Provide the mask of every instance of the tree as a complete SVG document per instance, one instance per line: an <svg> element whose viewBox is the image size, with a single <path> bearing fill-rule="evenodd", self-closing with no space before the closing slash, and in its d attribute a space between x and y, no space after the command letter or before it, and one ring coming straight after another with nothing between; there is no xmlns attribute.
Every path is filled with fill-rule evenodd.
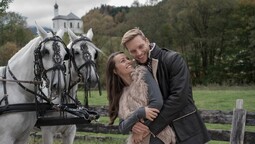
<svg viewBox="0 0 255 144"><path fill-rule="evenodd" d="M26 22L25 18L18 14L13 12L7 12L9 13L5 13L1 18L1 25L0 23L1 28L0 39L1 56L0 63L2 64L6 64L7 60L12 56L13 52L15 52L26 44L30 40L34 37L31 31L27 28L26 27Z"/></svg>
<svg viewBox="0 0 255 144"><path fill-rule="evenodd" d="M228 32L231 37L230 41L227 46L229 49L228 57L231 57L227 60L232 64L229 67L228 73L231 78L232 78L232 82L239 84L243 84L254 83L255 81L255 57L254 59L255 53L254 48L255 48L254 44L255 38L254 39L255 28L254 24L255 14L255 5L254 1L242 0L238 2L238 6L235 10L235 13L232 13L231 16L232 20L229 22L233 22L229 26Z"/></svg>
<svg viewBox="0 0 255 144"><path fill-rule="evenodd" d="M0 45L2 45L6 43L7 42L15 42L19 48L25 45L33 36L32 32L27 28L25 27L27 26L26 19L22 16L14 12L8 12L2 18L2 24L3 22L2 29L2 33L0 34L2 38L0 42Z"/></svg>
<svg viewBox="0 0 255 144"><path fill-rule="evenodd" d="M11 42L7 42L6 44L1 47L0 48L0 64L1 66L6 65L7 65L9 59L19 50L16 44Z"/></svg>
<svg viewBox="0 0 255 144"><path fill-rule="evenodd" d="M2 0L0 3L0 17L4 12L5 14L6 9L8 8L8 4L12 2L12 0Z"/></svg>
<svg viewBox="0 0 255 144"><path fill-rule="evenodd" d="M3 29L4 21L4 17L6 13L6 9L8 8L8 4L12 2L12 0L2 0L0 3L0 47L2 45L3 41L3 35L2 37Z"/></svg>
<svg viewBox="0 0 255 144"><path fill-rule="evenodd" d="M161 35L162 32L167 32L169 27L166 25L167 21L166 16L166 11L159 6L143 6L141 7L131 7L129 13L126 14L124 23L126 24L125 30L122 34L127 30L135 27L139 27L146 35L151 41L152 42L158 42L156 43L164 47L167 46L171 43L171 39L168 37L164 37L164 39ZM165 36L169 36L167 33Z"/></svg>
<svg viewBox="0 0 255 144"><path fill-rule="evenodd" d="M138 0L134 0L134 1L131 5L131 7L140 7L141 4L140 4Z"/></svg>
<svg viewBox="0 0 255 144"><path fill-rule="evenodd" d="M212 70L213 69L223 68L218 66L218 62L222 57L222 52L224 53L225 45L224 47L226 35L225 32L228 24L229 16L234 10L235 5L235 1L229 0L221 1L220 3L216 0L206 1L208 0L193 0L189 1L183 0L172 0L171 6L170 4L169 14L171 18L171 32L173 35L174 43L177 48L179 46L186 58L189 63L192 74L199 84L204 83L211 82L211 77L215 75ZM219 77L218 81L219 83L221 79Z"/></svg>
<svg viewBox="0 0 255 144"><path fill-rule="evenodd" d="M93 28L93 31L98 34L107 35L111 35L112 31L112 28L116 26L116 25L112 16L101 13L99 9L95 9L91 11L86 15L87 16L82 17L82 19L84 23L84 30L91 28Z"/></svg>

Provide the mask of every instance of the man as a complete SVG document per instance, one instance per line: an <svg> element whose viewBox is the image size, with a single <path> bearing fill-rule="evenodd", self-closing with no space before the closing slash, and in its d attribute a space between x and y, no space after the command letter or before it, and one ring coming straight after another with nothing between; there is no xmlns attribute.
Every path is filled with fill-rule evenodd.
<svg viewBox="0 0 255 144"><path fill-rule="evenodd" d="M210 140L207 130L198 112L193 100L191 83L190 82L190 77L188 68L183 58L177 53L166 49L162 49L154 43L150 43L141 30L135 28L130 30L125 33L122 39L122 44L129 52L137 62L138 64L142 65L146 65L153 75L158 82L164 100L164 104L157 118L147 126L139 122L134 125L132 129L133 133L144 133L149 128L150 132L156 137L158 133L162 131L168 124L174 129L177 141L177 143L182 144L204 144ZM156 140L151 144L155 144L162 143L157 138L153 138Z"/></svg>

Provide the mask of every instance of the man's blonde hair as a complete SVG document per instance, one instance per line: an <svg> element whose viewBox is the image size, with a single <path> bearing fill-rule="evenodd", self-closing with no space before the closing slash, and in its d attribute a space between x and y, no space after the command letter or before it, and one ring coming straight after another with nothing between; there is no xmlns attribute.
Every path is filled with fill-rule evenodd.
<svg viewBox="0 0 255 144"><path fill-rule="evenodd" d="M146 40L146 38L143 32L137 27L134 28L129 30L123 35L121 42L121 46L122 44L126 49L126 43L133 39L134 38L139 35L143 37L141 38L145 38L143 39Z"/></svg>

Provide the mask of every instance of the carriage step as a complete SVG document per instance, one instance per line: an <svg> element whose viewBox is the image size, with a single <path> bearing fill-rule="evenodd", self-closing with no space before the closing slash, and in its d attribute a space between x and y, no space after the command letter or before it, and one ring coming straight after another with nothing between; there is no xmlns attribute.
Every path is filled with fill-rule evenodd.
<svg viewBox="0 0 255 144"><path fill-rule="evenodd" d="M74 118L55 118L49 117L51 118L38 118L37 122L36 122L35 126L39 127L40 126L48 126L63 125L81 124L87 124L91 122L91 120L86 120L83 118L76 117Z"/></svg>

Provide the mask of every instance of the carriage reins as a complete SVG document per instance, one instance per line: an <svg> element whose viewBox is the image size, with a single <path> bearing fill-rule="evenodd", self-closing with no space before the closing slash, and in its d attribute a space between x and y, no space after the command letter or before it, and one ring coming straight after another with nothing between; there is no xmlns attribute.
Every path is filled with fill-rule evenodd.
<svg viewBox="0 0 255 144"><path fill-rule="evenodd" d="M17 79L10 69L9 66L7 66L8 70L8 71L14 80L6 79L6 67L4 67L3 75L3 79L0 79L0 81L4 81L3 82L4 96L2 100L0 100L0 105L4 98L6 102L7 105L8 103L8 101L7 96L8 96L6 88L6 82L15 82L22 88L26 91L32 93L32 94L36 94L35 92L27 88L23 85L21 83L37 84L41 84L43 82L41 81L33 81L17 80ZM45 96L39 95L40 96L43 98Z"/></svg>
<svg viewBox="0 0 255 144"><path fill-rule="evenodd" d="M2 78L4 79L0 78L0 81L11 82L18 82L22 83L35 84L40 84L43 82L41 81L33 81L19 80L13 80Z"/></svg>
<svg viewBox="0 0 255 144"><path fill-rule="evenodd" d="M25 87L20 83L28 83L32 84L36 83L40 83L39 81L35 82L36 81L21 81L17 80L17 79L11 71L9 67L7 65L8 70L10 74L13 78L15 80L10 80L6 79L6 67L4 67L3 76L0 80L3 81L4 96L0 101L0 105L4 100L5 102L5 106L0 106L0 115L2 114L16 112L33 111L35 111L36 110L35 105L35 103L16 104L9 104L8 100L8 96L6 88L6 82L15 82L19 84L24 90L33 94L35 94L35 92ZM40 105L41 109L50 109L50 107L52 107L49 103L45 103ZM39 96L43 98L45 97L42 95L36 94Z"/></svg>
<svg viewBox="0 0 255 144"><path fill-rule="evenodd" d="M8 67L7 65L8 71L13 79L14 79L14 83L15 82L22 88L26 91L31 93L35 95L37 95L47 101L50 102L46 97L44 93L43 92L41 96L40 94L34 92L34 91L31 90L27 88L23 85L22 86L22 82L18 80L10 69L9 65ZM43 84L41 83L43 82L35 81L37 83L35 83L32 81L29 82L33 82L29 84L35 84L35 85L39 84Z"/></svg>

